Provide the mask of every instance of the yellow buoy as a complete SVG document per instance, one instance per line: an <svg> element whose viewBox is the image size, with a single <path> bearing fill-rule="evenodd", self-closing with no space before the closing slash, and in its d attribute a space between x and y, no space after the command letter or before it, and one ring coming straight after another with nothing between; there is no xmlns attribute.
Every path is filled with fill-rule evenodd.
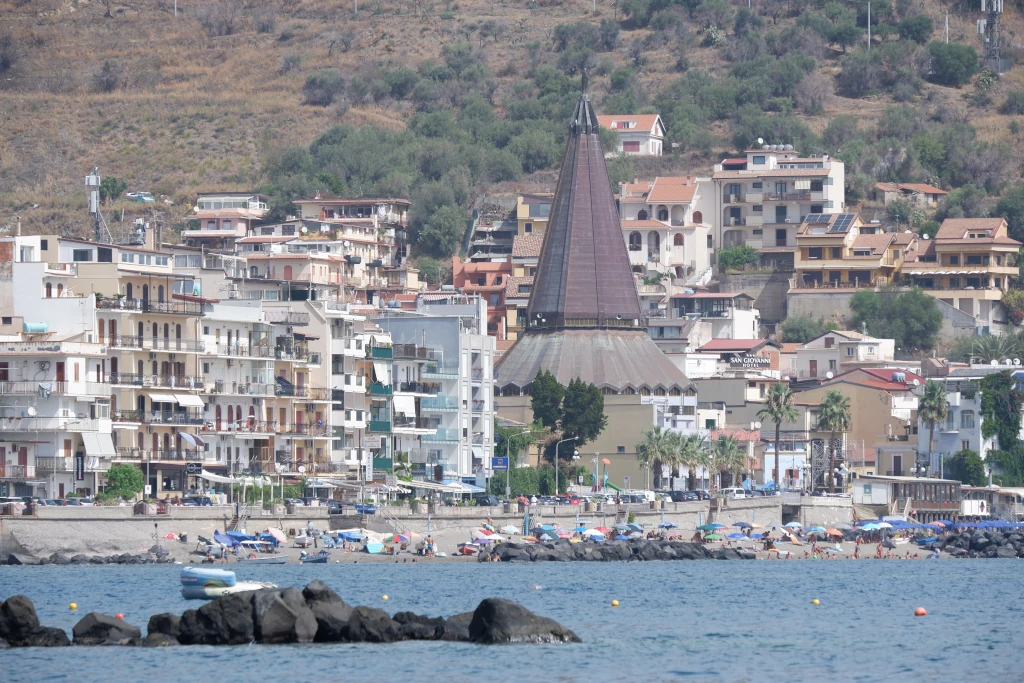
<svg viewBox="0 0 1024 683"><path fill-rule="evenodd" d="M384 594L386 595L382 595L382 600L387 601L389 599L388 595Z"/></svg>
<svg viewBox="0 0 1024 683"><path fill-rule="evenodd" d="M69 609L72 610L77 610L77 603L73 602L72 601L69 605Z"/></svg>
<svg viewBox="0 0 1024 683"><path fill-rule="evenodd" d="M820 603L819 599L813 599L812 602L813 605L819 605Z"/></svg>
<svg viewBox="0 0 1024 683"><path fill-rule="evenodd" d="M611 602L611 606L614 607L618 607L619 605L619 601L617 600L612 600Z"/></svg>

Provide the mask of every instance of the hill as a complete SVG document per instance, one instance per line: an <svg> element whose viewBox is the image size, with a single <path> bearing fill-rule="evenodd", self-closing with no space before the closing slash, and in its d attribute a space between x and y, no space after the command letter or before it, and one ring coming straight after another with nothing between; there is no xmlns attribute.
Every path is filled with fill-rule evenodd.
<svg viewBox="0 0 1024 683"><path fill-rule="evenodd" d="M706 172L721 156L760 137L838 156L848 164L848 196L854 204L875 181L924 181L956 190L942 215L982 215L1019 180L1024 88L1019 68L995 79L940 46L946 7L930 0L873 1L871 52L865 50L866 13L862 4L808 0L761 0L752 4L722 0L620 0L610 3L577 0L431 2L384 0L359 5L331 0L178 0L178 17L171 0L0 0L0 226L20 214L25 230L88 234L83 177L92 166L127 182L128 188L166 195L173 205L159 204L169 225L179 224L198 191L260 187L272 195L279 214L294 195L319 189L357 194L405 194L417 201L415 220L426 250L444 254L459 215L478 191L546 189L553 185L567 116L586 65L599 112L658 111L665 120L676 152L660 159L615 161L613 176ZM954 2L949 17L951 46L980 48L973 7ZM1009 7L1003 23L1008 43L1023 24Z"/></svg>

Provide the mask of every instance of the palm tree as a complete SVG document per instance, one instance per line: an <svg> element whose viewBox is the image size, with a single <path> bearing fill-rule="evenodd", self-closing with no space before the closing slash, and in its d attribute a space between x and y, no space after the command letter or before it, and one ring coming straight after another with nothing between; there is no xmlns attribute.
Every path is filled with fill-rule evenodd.
<svg viewBox="0 0 1024 683"><path fill-rule="evenodd" d="M928 380L925 384L919 402L918 417L929 425L929 459L933 449L934 430L937 423L942 422L946 419L948 411L948 403L945 388L938 380Z"/></svg>
<svg viewBox="0 0 1024 683"><path fill-rule="evenodd" d="M733 436L721 436L712 444L711 455L715 470L719 472L728 471L735 473L743 467L746 459L746 451Z"/></svg>
<svg viewBox="0 0 1024 683"><path fill-rule="evenodd" d="M637 457L638 461L647 463L647 467L654 468L654 487L660 489L661 465L671 454L673 437L671 432L664 430L659 426L643 431L643 441L636 445Z"/></svg>
<svg viewBox="0 0 1024 683"><path fill-rule="evenodd" d="M707 466L708 460L707 446L704 437L698 434L681 436L678 447L678 463L688 468L688 479L687 486L689 490L696 490L696 468Z"/></svg>
<svg viewBox="0 0 1024 683"><path fill-rule="evenodd" d="M819 407L818 429L831 432L830 446L829 483L831 492L835 493L835 483L834 474L836 454L836 433L844 433L850 429L852 421L850 407L850 399L844 396L837 390L831 390L826 393L822 402Z"/></svg>
<svg viewBox="0 0 1024 683"><path fill-rule="evenodd" d="M799 412L793 407L793 393L788 384L777 383L772 385L766 394L764 407L758 413L758 418L764 422L775 422L775 439L774 443L775 457L774 479L776 488L780 488L781 473L780 466L780 439L781 425L783 421L796 421Z"/></svg>

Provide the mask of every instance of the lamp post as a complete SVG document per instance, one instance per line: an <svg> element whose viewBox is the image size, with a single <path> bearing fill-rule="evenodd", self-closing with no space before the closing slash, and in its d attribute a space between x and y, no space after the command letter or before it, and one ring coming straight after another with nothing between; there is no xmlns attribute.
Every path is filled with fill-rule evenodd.
<svg viewBox="0 0 1024 683"><path fill-rule="evenodd" d="M505 487L506 500L510 501L510 494L511 490L510 485L510 471L511 467L510 454L510 450L511 436L517 436L531 432L531 429L526 429L506 438L506 457L507 461L506 474L506 489Z"/></svg>
<svg viewBox="0 0 1024 683"><path fill-rule="evenodd" d="M579 438L576 436L561 440L556 443L556 449L554 465L555 467L555 490L554 494L558 496L558 481L559 459L558 451L561 443L571 441L575 442ZM574 454L578 454L578 452L574 450Z"/></svg>
<svg viewBox="0 0 1024 683"><path fill-rule="evenodd" d="M846 478L849 472L845 465L834 468L833 473L841 478L840 492L845 492Z"/></svg>
<svg viewBox="0 0 1024 683"><path fill-rule="evenodd" d="M645 491L649 490L649 464L646 460L640 463L641 468L645 471Z"/></svg>
<svg viewBox="0 0 1024 683"><path fill-rule="evenodd" d="M913 466L915 478L918 478L926 475L928 467L925 463L918 463Z"/></svg>
<svg viewBox="0 0 1024 683"><path fill-rule="evenodd" d="M572 455L573 468L578 465L578 463L580 459L580 455L578 450L574 450L573 457ZM571 489L571 485L570 483L570 487Z"/></svg>
<svg viewBox="0 0 1024 683"><path fill-rule="evenodd" d="M598 458L596 457L591 460L594 465L594 472L592 484L592 492L597 492L598 472Z"/></svg>

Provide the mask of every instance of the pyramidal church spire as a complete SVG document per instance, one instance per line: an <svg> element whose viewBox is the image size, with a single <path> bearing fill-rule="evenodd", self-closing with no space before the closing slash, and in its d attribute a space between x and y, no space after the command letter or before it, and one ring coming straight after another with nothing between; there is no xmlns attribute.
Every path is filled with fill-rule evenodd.
<svg viewBox="0 0 1024 683"><path fill-rule="evenodd" d="M632 273L600 141L598 120L588 94L582 93L569 123L569 135L522 333L514 345L502 356L497 366L497 386L504 392L527 388L540 370L550 370L563 385L577 377L614 393L633 393L643 388L683 389L691 385L682 372L649 338Z"/></svg>

